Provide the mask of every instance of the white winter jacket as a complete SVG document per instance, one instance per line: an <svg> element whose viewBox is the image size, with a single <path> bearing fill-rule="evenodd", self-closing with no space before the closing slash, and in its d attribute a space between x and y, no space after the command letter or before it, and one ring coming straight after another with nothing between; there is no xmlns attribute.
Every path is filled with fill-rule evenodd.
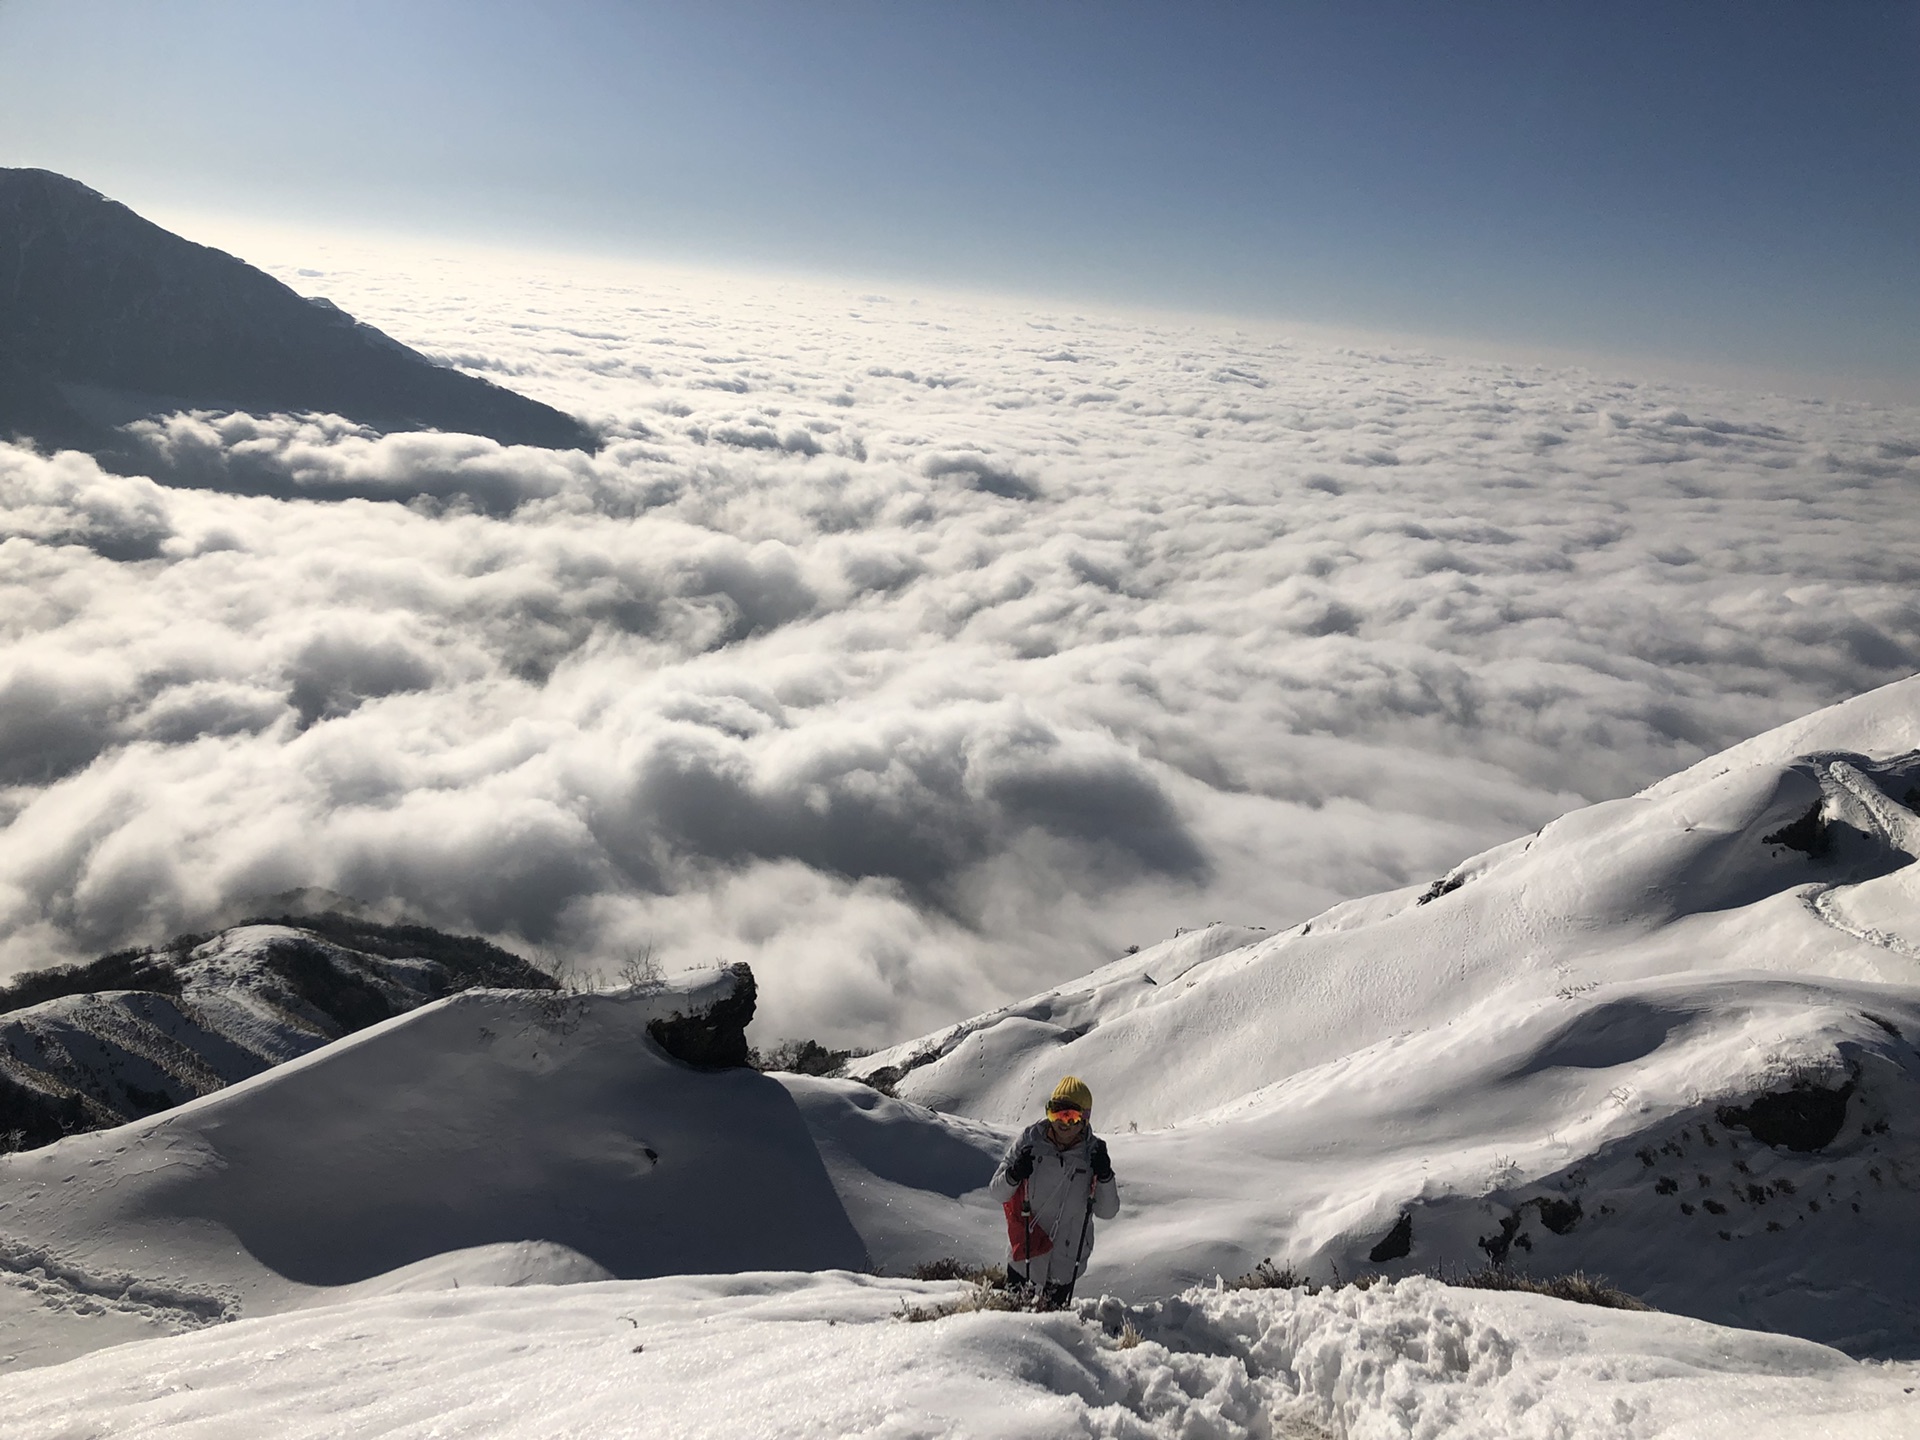
<svg viewBox="0 0 1920 1440"><path fill-rule="evenodd" d="M1075 1144L1063 1150L1053 1142L1047 1120L1030 1125L1008 1147L988 1189L1003 1204L1017 1196L1023 1183L1032 1212L1033 1242L1031 1259L1022 1260L1024 1228L1018 1215L1010 1217L1010 1266L1015 1274L1026 1274L1035 1285L1065 1286L1077 1279L1076 1258L1082 1270L1093 1246L1093 1216L1106 1220L1118 1214L1117 1184L1112 1178L1095 1183L1091 1156L1093 1137L1090 1130ZM1007 1170L1024 1150L1034 1155L1033 1171L1024 1183L1011 1179Z"/></svg>

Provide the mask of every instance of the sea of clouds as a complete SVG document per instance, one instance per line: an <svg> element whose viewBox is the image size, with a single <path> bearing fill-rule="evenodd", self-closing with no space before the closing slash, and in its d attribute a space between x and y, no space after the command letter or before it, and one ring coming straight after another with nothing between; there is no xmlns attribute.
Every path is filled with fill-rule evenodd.
<svg viewBox="0 0 1920 1440"><path fill-rule="evenodd" d="M331 417L178 416L143 432L164 483L104 473L84 456L0 450L0 975L204 927L306 885L607 975L645 946L668 966L748 959L762 980L762 1032L877 1045L1078 974L1123 950L1214 919L1281 927L1341 898L1432 879L1460 859L1587 801L1627 792L1767 726L1913 672L1920 654L1920 411L1722 392L1236 331L1227 322L1086 316L1029 304L367 247L320 239L246 257L442 359L588 417L607 438L600 453L547 452L440 434L372 435Z"/></svg>

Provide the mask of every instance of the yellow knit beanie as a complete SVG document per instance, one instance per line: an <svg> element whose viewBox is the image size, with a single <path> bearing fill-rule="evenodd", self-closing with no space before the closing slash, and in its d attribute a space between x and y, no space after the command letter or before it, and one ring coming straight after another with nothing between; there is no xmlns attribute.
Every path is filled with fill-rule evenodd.
<svg viewBox="0 0 1920 1440"><path fill-rule="evenodd" d="M1076 1076L1069 1075L1062 1078L1053 1090L1047 1105L1049 1111L1059 1108L1074 1108L1091 1113L1091 1093L1089 1087Z"/></svg>

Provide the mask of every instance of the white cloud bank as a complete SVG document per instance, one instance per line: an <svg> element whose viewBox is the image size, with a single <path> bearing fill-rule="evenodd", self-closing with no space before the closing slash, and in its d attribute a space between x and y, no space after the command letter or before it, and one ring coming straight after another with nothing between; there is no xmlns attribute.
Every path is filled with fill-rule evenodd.
<svg viewBox="0 0 1920 1440"><path fill-rule="evenodd" d="M1104 320L954 299L910 301L663 272L561 272L336 248L291 254L279 273L432 353L594 418L611 442L593 458L427 434L378 438L326 418L176 417L148 437L205 490L106 475L82 457L0 452L0 973L204 925L239 900L317 884L442 925L607 966L649 939L670 964L747 958L763 978L765 1031L880 1043L1046 985L1181 925L1224 919L1281 926L1339 898L1416 880L1583 801L1624 792L1770 724L1920 668L1920 412L1674 389L1557 371L1282 341L1171 321Z"/></svg>

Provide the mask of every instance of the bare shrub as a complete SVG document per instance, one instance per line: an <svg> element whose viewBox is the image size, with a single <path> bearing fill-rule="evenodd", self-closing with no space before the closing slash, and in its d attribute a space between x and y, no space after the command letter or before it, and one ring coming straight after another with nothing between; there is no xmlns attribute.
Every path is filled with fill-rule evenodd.
<svg viewBox="0 0 1920 1440"><path fill-rule="evenodd" d="M664 979L664 972L656 955L653 943L649 941L639 946L631 947L625 951L616 970L616 977L622 986L629 987L658 984Z"/></svg>
<svg viewBox="0 0 1920 1440"><path fill-rule="evenodd" d="M782 1072L813 1076L832 1076L839 1072L854 1052L846 1050L832 1050L809 1038L790 1038L780 1040L763 1055L756 1051L753 1062L755 1067L764 1072Z"/></svg>
<svg viewBox="0 0 1920 1440"><path fill-rule="evenodd" d="M588 974L577 957L542 947L534 951L532 959L534 967L552 979L554 993L566 996L575 996L592 993L598 988L593 977Z"/></svg>

